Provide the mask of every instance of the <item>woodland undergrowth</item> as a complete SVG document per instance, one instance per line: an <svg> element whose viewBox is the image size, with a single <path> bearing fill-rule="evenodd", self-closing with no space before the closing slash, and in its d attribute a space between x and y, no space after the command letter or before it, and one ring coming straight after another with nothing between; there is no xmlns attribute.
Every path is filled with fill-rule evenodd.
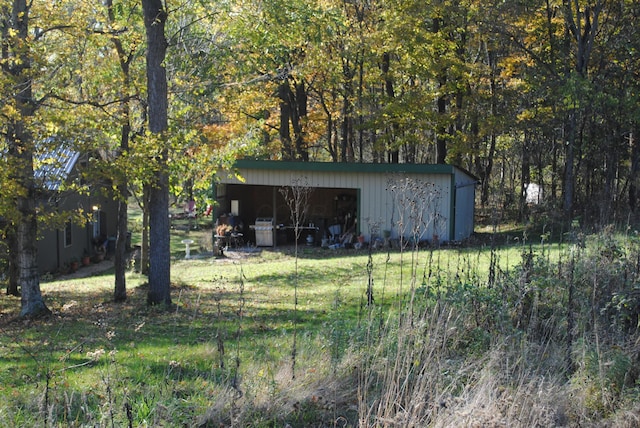
<svg viewBox="0 0 640 428"><path fill-rule="evenodd" d="M425 255L428 261L421 277L411 279L410 293L397 303L397 310L381 324L376 321L369 323L366 339L360 343L359 386L359 426L506 426L599 426L634 427L640 425L639 384L640 342L638 332L638 315L640 311L640 237L635 233L620 234L607 227L599 233L587 236L577 232L564 235L564 242L549 244L544 235L535 247L524 238L519 244L521 259L515 268L506 269L500 266L498 250L490 259L489 276L479 273L471 260L460 260L457 269L444 272L428 250Z"/></svg>
<svg viewBox="0 0 640 428"><path fill-rule="evenodd" d="M46 346L53 350L54 337L37 347L15 325L10 329L24 360L17 371L22 378L12 380L17 386L33 385L30 394L1 390L6 402L0 411L0 424L23 426L177 426L298 427L601 426L632 427L640 424L640 346L638 324L640 309L640 235L607 229L588 236L575 231L551 243L548 235L516 240L518 263L505 263L503 248L489 244L489 266L480 262L479 252L416 244L402 246L410 275L390 275L391 267L371 251L364 270L367 276L358 303L348 299L344 281L332 285L331 307L323 323L311 332L305 325L304 305L295 304L296 324L277 332L255 321L258 302L244 276L253 268L247 261L230 284L218 279L210 295L187 283L175 285L177 307L164 314L160 308L127 308L130 315L143 317L148 324L131 322L130 331L113 328L108 304L93 305L93 330L82 342L55 345L63 351L46 358ZM149 355L143 346L144 332L153 323L166 330L167 356ZM93 377L83 379L79 374L91 366ZM295 268L300 281L309 271ZM269 335L264 342L257 338L261 332ZM188 341L177 341L177 335L188 336Z"/></svg>

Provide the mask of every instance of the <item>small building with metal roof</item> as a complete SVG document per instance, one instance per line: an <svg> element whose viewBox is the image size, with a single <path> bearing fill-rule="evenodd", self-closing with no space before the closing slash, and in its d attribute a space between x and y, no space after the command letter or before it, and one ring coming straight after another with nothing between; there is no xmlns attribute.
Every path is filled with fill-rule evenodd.
<svg viewBox="0 0 640 428"><path fill-rule="evenodd" d="M65 189L65 184L76 178L78 165L83 162L84 157L77 151L62 142L36 153L34 176L41 195L39 202L41 212L70 216L61 227L44 224L39 226L38 252L38 266L41 273L66 271L72 263L80 260L85 256L94 256L96 252L96 245L105 245L105 252L115 239L117 216L117 203L110 194L99 186L94 186L87 192ZM90 220L82 225L71 219L72 213L81 213Z"/></svg>
<svg viewBox="0 0 640 428"><path fill-rule="evenodd" d="M366 241L382 238L396 240L437 242L460 241L469 237L474 229L475 186L478 178L460 168L451 165L433 164L381 164L237 160L233 173L218 174L216 189L216 215L219 222L227 222L231 217L233 223L240 224L252 243L257 237L256 225L272 223L274 239L266 241L274 245L290 241L295 217L291 207L295 192L289 192L285 189L308 189L304 203L302 233L310 242L319 243L350 231L357 235L363 235Z"/></svg>

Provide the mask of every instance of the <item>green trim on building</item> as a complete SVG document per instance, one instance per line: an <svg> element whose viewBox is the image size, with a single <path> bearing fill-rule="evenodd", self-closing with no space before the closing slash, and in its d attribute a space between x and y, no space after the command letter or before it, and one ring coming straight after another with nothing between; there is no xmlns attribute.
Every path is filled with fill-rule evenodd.
<svg viewBox="0 0 640 428"><path fill-rule="evenodd" d="M356 232L358 236L359 235L363 234L364 231L362 221L362 196L361 198L362 189L358 187L356 190L357 204L357 217L356 215L357 228Z"/></svg>
<svg viewBox="0 0 640 428"><path fill-rule="evenodd" d="M451 174L450 195L450 215L451 219L449 221L449 240L455 240L455 232L456 214L455 209L456 211L456 199L457 189L455 183L455 174Z"/></svg>
<svg viewBox="0 0 640 428"><path fill-rule="evenodd" d="M268 170L306 171L315 172L342 172L365 173L403 173L426 174L455 174L455 166L444 164L400 164L378 163L356 163L334 162L306 162L242 159L235 161L234 168Z"/></svg>

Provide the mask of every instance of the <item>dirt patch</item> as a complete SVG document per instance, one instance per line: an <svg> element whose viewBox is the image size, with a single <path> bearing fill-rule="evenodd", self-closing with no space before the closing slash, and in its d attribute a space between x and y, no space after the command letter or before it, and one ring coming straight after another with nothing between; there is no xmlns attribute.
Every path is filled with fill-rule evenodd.
<svg viewBox="0 0 640 428"><path fill-rule="evenodd" d="M80 266L78 270L75 272L61 275L54 278L55 281L62 280L73 279L90 277L98 274L103 273L114 267L114 262L112 259L108 260L106 259L96 263L92 263L87 266Z"/></svg>
<svg viewBox="0 0 640 428"><path fill-rule="evenodd" d="M229 249L224 251L222 256L215 256L215 263L225 263L232 262L240 260L244 260L257 257L261 255L262 251L259 247L245 247L247 248ZM209 254L208 257L214 257L213 254Z"/></svg>

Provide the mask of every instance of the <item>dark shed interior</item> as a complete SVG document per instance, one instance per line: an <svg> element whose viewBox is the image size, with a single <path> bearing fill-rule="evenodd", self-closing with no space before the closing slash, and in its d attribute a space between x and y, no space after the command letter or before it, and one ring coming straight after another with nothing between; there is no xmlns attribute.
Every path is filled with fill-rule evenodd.
<svg viewBox="0 0 640 428"><path fill-rule="evenodd" d="M256 243L255 220L272 219L275 227L275 244L282 245L295 242L295 233L291 210L283 192L283 187L271 186L236 184L222 184L217 186L217 196L216 218L218 224L229 224L245 235L245 242ZM335 235L350 231L355 234L359 233L358 208L358 189L312 188L309 194L300 239L313 239L313 244L320 244L323 239L330 239Z"/></svg>

